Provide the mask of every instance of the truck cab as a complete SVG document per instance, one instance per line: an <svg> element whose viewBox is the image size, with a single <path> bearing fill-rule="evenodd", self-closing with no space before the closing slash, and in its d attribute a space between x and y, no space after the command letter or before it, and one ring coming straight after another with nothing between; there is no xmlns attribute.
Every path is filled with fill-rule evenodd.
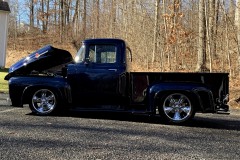
<svg viewBox="0 0 240 160"><path fill-rule="evenodd" d="M126 99L126 94L127 90L126 85L126 78L127 74L126 71L127 67L126 60L126 52L130 53L128 48L123 40L117 39L92 39L88 40L84 40L81 47L77 53L75 59L74 58L75 63L67 66L67 78L70 86L72 86L73 104L118 104L123 103ZM80 96L82 100L79 101Z"/></svg>

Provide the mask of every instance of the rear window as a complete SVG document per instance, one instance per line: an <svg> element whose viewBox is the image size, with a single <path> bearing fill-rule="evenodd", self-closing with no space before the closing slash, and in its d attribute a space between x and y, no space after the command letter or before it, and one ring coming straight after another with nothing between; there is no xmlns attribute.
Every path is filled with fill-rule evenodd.
<svg viewBox="0 0 240 160"><path fill-rule="evenodd" d="M91 62L100 64L102 63L106 64L107 63L116 63L117 51L117 47L114 45L90 45L89 50L89 58Z"/></svg>

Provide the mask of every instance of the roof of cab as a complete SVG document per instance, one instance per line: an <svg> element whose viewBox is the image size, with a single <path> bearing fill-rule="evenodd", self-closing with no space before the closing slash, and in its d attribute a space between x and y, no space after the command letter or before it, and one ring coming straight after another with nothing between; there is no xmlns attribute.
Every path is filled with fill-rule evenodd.
<svg viewBox="0 0 240 160"><path fill-rule="evenodd" d="M100 44L113 43L125 43L126 45L126 42L125 41L121 39L111 38L98 38L96 39L89 39L83 40L83 43L96 43Z"/></svg>

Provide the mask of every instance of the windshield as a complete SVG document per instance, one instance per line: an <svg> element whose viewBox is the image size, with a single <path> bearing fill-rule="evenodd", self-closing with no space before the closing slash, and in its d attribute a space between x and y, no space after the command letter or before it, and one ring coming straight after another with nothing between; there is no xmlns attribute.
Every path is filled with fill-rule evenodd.
<svg viewBox="0 0 240 160"><path fill-rule="evenodd" d="M75 59L74 59L76 63L80 63L84 61L85 57L85 45L82 45L82 46L77 53Z"/></svg>

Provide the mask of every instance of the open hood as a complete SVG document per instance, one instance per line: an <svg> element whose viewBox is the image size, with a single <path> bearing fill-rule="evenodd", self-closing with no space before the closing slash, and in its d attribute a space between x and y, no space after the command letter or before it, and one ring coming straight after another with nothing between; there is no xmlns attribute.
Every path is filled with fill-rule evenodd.
<svg viewBox="0 0 240 160"><path fill-rule="evenodd" d="M29 74L33 71L41 72L57 66L65 64L70 62L74 60L73 59L71 55L68 51L60 49L55 48L49 45L48 45L32 53L28 56L22 59L16 63L12 65L9 69L9 73L5 78L5 80L9 80L12 77L18 75L24 75Z"/></svg>

